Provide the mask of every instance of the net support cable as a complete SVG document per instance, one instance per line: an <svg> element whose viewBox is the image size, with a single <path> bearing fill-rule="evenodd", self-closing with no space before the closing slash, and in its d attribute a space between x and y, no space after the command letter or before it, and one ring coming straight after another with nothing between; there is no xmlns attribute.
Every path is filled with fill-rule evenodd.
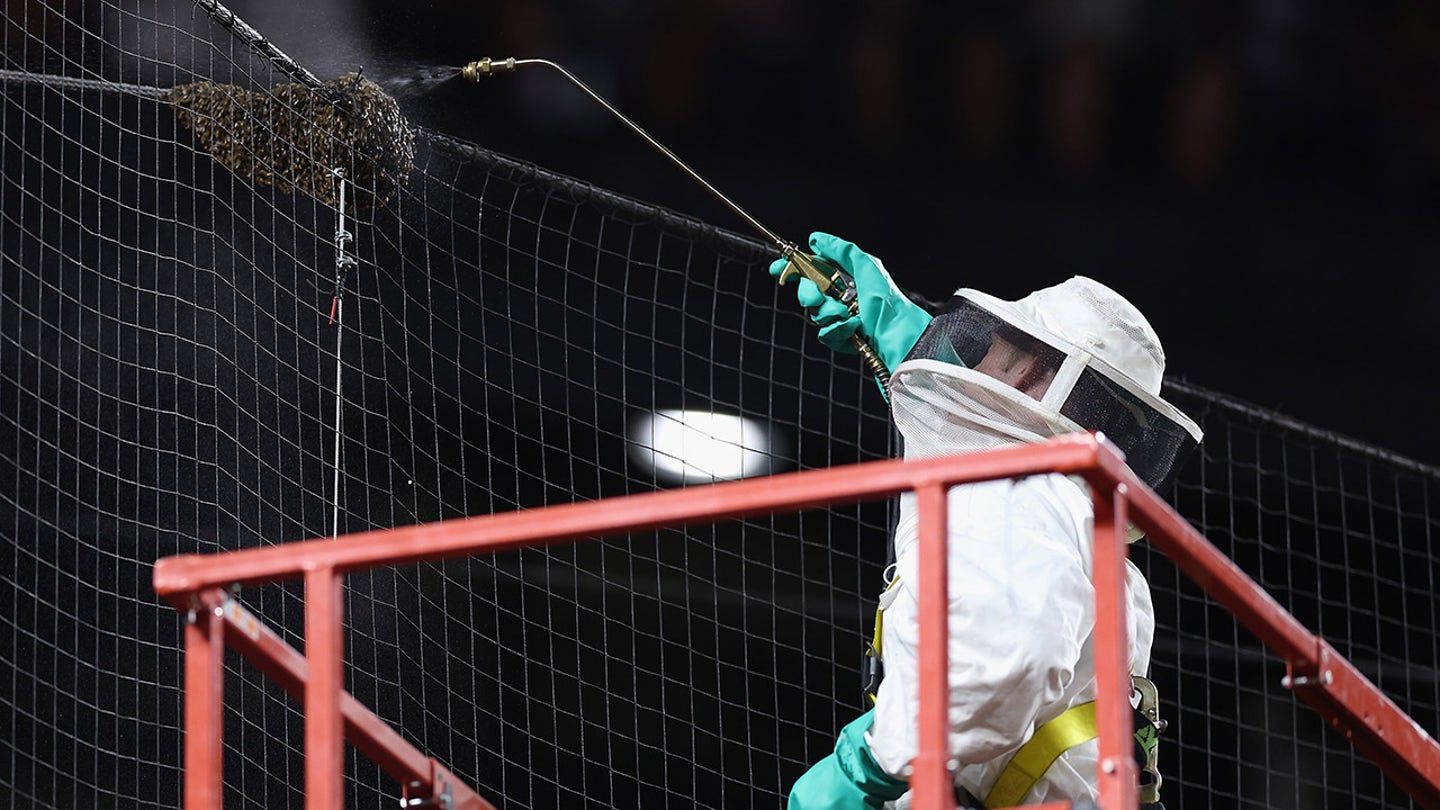
<svg viewBox="0 0 1440 810"><path fill-rule="evenodd" d="M266 59L279 70L332 103L339 100L331 88L326 87L321 80L282 51L272 42L217 0L195 0L195 5L219 25L228 30L255 52Z"/></svg>
<svg viewBox="0 0 1440 810"><path fill-rule="evenodd" d="M1166 389L1181 393L1250 420L1265 424L1281 431L1340 448L1359 456L1381 462L1397 469L1433 478L1440 478L1440 467L1417 461L1407 456L1375 446L1333 431L1323 430L1271 409L1259 407L1206 387L1183 381L1167 379L1164 384Z"/></svg>
<svg viewBox="0 0 1440 810"><path fill-rule="evenodd" d="M335 328L335 363L334 392L331 507L331 535L337 537L340 533L343 419L343 357L342 353L343 325L342 311L344 287L350 270L359 263L348 247L356 237L348 228L346 214L346 200L347 180L343 169L335 168L334 172L338 180L338 204L336 208L337 225L334 238L336 255L334 288L328 322Z"/></svg>

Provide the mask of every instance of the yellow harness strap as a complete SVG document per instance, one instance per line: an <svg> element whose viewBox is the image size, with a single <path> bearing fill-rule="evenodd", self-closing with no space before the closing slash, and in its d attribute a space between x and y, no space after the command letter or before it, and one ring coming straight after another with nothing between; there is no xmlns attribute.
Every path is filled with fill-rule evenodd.
<svg viewBox="0 0 1440 810"><path fill-rule="evenodd" d="M982 804L987 808L1006 808L1018 806L1059 756L1069 749L1098 738L1095 703L1092 701L1074 706L1039 727L1028 741L1019 748L1003 770ZM1149 756L1146 762L1139 763L1143 772L1153 774L1154 780L1147 784L1142 777L1140 796L1142 803L1159 803L1158 792L1161 781L1155 761L1154 735L1163 729L1165 724L1158 719L1158 700L1154 684L1145 679L1131 676L1142 696L1142 709L1152 724L1151 745L1147 746ZM881 659L884 593L876 610L873 636L866 652L869 679L864 690L871 704L875 703L879 677L878 663ZM886 584L885 593L891 591L900 581L896 575Z"/></svg>
<svg viewBox="0 0 1440 810"><path fill-rule="evenodd" d="M1037 728L1031 739L1021 746L1004 769L983 802L986 808L1007 808L1019 805L1058 757L1068 749L1098 737L1095 703L1092 701L1074 706Z"/></svg>
<svg viewBox="0 0 1440 810"><path fill-rule="evenodd" d="M866 650L864 692L871 705L876 704L876 696L881 678L883 656L882 651L883 625L883 616L886 603L885 598L899 583L899 576L897 575L890 579L881 595L875 614L873 636Z"/></svg>

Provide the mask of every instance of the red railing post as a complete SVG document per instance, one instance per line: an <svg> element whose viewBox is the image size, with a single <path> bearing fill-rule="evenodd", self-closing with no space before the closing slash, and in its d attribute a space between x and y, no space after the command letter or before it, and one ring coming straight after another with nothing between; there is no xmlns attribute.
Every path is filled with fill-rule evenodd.
<svg viewBox="0 0 1440 810"><path fill-rule="evenodd" d="M223 730L224 624L217 609L196 604L188 610L185 628L185 699L184 798L186 810L219 810L223 798Z"/></svg>
<svg viewBox="0 0 1440 810"><path fill-rule="evenodd" d="M1425 808L1440 808L1440 745L1329 645L1310 632L1126 468L1122 458L1100 437L1076 435L1033 446L918 461L891 460L463 519L355 534L338 543L329 538L209 555L181 555L156 561L155 591L191 617L186 630L186 805L189 810L217 808L222 798L223 648L230 643L306 703L307 807L337 808L343 800L343 728L348 728L362 752L400 779L407 797L452 795L457 807L489 808L486 803L343 692L342 573L530 547L869 500L915 489L921 514L919 741L911 782L917 809L953 808L948 726L948 571L946 501L950 485L1042 473L1076 474L1090 482L1095 510L1093 580L1097 591L1095 645L1100 734L1100 797L1103 810L1130 810L1138 800L1128 705L1125 534L1130 521L1149 533L1150 542L1288 663L1294 689ZM226 597L223 588L300 578L307 582L306 653L304 658Z"/></svg>
<svg viewBox="0 0 1440 810"><path fill-rule="evenodd" d="M343 717L341 711L341 694L343 687L343 579L332 567L318 567L306 571L305 655L308 675L305 688L306 810L339 810L343 805Z"/></svg>
<svg viewBox="0 0 1440 810"><path fill-rule="evenodd" d="M1092 499L1094 506L1092 580L1096 595L1096 611L1093 651L1095 658L1097 727L1099 735L1098 785L1100 810L1133 810L1138 804L1138 765L1135 760L1131 738L1133 733L1129 698L1130 685L1128 657L1129 645L1126 610L1125 569L1128 517L1126 484L1121 483L1109 486L1092 486Z"/></svg>
<svg viewBox="0 0 1440 810"><path fill-rule="evenodd" d="M951 810L955 807L949 738L948 641L948 537L947 486L938 482L923 482L915 487L919 517L918 538L919 574L917 608L919 623L917 748L910 782L914 807L918 810Z"/></svg>

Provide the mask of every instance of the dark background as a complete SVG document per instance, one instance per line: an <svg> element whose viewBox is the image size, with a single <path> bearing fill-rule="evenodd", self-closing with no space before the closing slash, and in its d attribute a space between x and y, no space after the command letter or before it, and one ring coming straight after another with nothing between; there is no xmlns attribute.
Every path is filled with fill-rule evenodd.
<svg viewBox="0 0 1440 810"><path fill-rule="evenodd" d="M798 241L817 228L845 236L883 259L901 286L935 299L968 285L1010 298L1081 272L1116 286L1147 313L1166 344L1171 374L1430 463L1440 461L1427 362L1440 343L1433 325L1440 243L1440 10L1429 2L1205 2L760 2L736 0L673 4L638 2L338 2L300 4L232 2L234 10L322 79L360 67L394 93L413 122L753 236L747 225L560 76L538 67L476 85L420 79L481 56L549 58L565 65L775 232Z"/></svg>
<svg viewBox="0 0 1440 810"><path fill-rule="evenodd" d="M787 467L834 466L888 451L884 410L853 364L834 363L749 247L614 204L576 204L563 178L441 155L431 136L410 190L362 231L361 255L382 271L352 275L344 352L326 319L333 212L313 199L252 185L196 150L167 110L126 95L6 86L1 356L0 531L12 553L0 591L0 677L15 686L0 715L12 732L0 783L24 807L171 805L179 787L180 619L151 589L151 561L173 553L240 548L329 533L331 368L344 366L343 531L649 490L655 482L619 465L625 413L694 402L783 424L799 437ZM1433 461L1424 378L1435 194L1428 7L1371 6L1364 12L1304 4L1083 6L1094 18L1041 23L1046 6L1002 4L961 17L929 6L737 5L328 3L234 3L254 28L325 79L361 67L395 94L413 122L744 233L744 224L558 76L532 71L471 86L445 76L479 55L547 56L570 66L778 232L797 239L817 226L849 236L885 259L903 285L937 298L966 283L1011 297L1082 271L1115 284L1149 312L1170 347L1172 374ZM351 689L420 747L510 806L760 805L793 782L855 711L859 640L869 627L887 516L828 511L661 538L352 578ZM1210 438L1173 499L1203 533L1431 729L1436 715L1435 474L1317 439L1292 425L1171 388L1177 402L1204 421ZM1140 549L1162 625L1155 669L1175 724L1166 795L1178 807L1406 806L1279 683L1284 668L1161 556ZM147 16L113 4L6 6L17 66L164 86L195 78L260 86L285 79L186 0ZM299 786L297 712L238 661L228 675L227 806L294 806ZM245 591L255 613L298 640L302 606L292 588ZM370 766L352 765L356 807L395 788Z"/></svg>

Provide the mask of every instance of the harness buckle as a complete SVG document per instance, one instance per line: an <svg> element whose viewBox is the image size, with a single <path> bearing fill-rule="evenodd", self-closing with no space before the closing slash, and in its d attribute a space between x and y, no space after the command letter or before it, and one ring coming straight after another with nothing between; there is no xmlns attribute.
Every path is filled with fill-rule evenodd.
<svg viewBox="0 0 1440 810"><path fill-rule="evenodd" d="M1135 750L1137 763L1140 767L1139 782L1139 798L1142 806L1160 806L1159 790L1163 782L1158 766L1159 735L1168 728L1168 722L1160 717L1158 691L1154 683L1148 679L1137 675L1132 675L1132 704L1135 710Z"/></svg>

